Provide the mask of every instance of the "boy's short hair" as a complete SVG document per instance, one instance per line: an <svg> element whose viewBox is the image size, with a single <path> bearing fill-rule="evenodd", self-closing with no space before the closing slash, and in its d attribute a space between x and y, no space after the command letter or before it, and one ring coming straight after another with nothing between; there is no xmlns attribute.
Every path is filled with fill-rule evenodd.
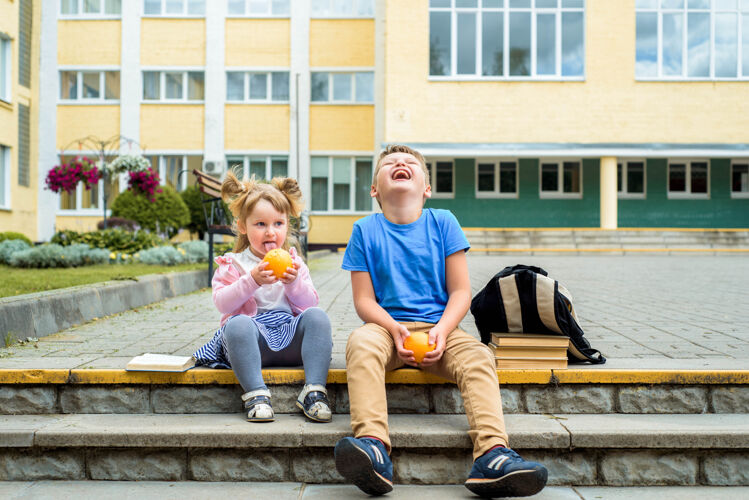
<svg viewBox="0 0 749 500"><path fill-rule="evenodd" d="M419 162L425 175L426 186L430 184L430 178L429 171L426 165L425 159L421 153L405 145L394 144L390 144L381 152L378 158L372 181L372 185L375 185L377 176L381 167L382 160L387 156L394 153L405 153L413 155Z"/></svg>

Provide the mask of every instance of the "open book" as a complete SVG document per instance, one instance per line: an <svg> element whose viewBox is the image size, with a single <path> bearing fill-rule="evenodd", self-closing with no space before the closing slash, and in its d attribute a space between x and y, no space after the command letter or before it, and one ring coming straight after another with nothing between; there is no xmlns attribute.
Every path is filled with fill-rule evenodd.
<svg viewBox="0 0 749 500"><path fill-rule="evenodd" d="M195 359L191 356L180 356L161 354L146 353L142 355L134 357L126 366L126 370L131 371L154 371L177 372L183 372L195 366Z"/></svg>

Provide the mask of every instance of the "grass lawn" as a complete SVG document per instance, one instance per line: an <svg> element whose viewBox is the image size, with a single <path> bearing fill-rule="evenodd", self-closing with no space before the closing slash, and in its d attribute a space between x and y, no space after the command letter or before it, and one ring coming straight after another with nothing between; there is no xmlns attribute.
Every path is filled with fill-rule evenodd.
<svg viewBox="0 0 749 500"><path fill-rule="evenodd" d="M207 263L184 264L173 266L161 266L136 263L137 264L107 264L70 268L36 269L26 269L0 265L0 297L5 297L50 290L73 286L112 280L128 280L142 275L182 271L207 269Z"/></svg>

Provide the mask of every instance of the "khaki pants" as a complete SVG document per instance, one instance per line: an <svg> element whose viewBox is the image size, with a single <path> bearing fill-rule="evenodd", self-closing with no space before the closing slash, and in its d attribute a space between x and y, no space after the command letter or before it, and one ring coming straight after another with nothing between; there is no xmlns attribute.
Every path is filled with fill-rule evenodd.
<svg viewBox="0 0 749 500"><path fill-rule="evenodd" d="M469 435L472 440L474 460L496 445L508 446L508 439L505 429L495 362L490 350L473 337L458 328L448 336L444 354L436 364L422 368L425 371L456 382L461 392L470 428ZM367 323L353 332L349 337L346 350L347 374L352 429L355 437L373 436L382 440L390 452L391 447L388 430L385 382L385 372L406 366L397 355L392 337L386 329L374 323ZM423 331L428 333L434 324L418 322L403 322L404 326L411 332Z"/></svg>

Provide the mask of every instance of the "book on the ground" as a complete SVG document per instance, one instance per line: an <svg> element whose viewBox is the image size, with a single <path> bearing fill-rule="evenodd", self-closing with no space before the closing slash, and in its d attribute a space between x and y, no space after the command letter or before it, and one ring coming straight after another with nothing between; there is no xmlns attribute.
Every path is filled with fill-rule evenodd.
<svg viewBox="0 0 749 500"><path fill-rule="evenodd" d="M191 356L180 356L161 354L146 353L142 355L134 357L126 366L126 370L131 371L153 371L176 372L183 372L195 366L195 359Z"/></svg>
<svg viewBox="0 0 749 500"><path fill-rule="evenodd" d="M531 358L554 359L567 357L567 347L541 347L509 346L501 347L491 342L488 344L494 351L495 355L508 358Z"/></svg>
<svg viewBox="0 0 749 500"><path fill-rule="evenodd" d="M568 362L567 352L569 345L569 338L562 336L538 334L506 333L493 333L489 346L494 352L497 369L566 369Z"/></svg>
<svg viewBox="0 0 749 500"><path fill-rule="evenodd" d="M566 357L557 359L531 358L509 358L495 357L496 363L498 369L566 369L568 361Z"/></svg>
<svg viewBox="0 0 749 500"><path fill-rule="evenodd" d="M500 347L510 346L537 347L563 347L567 349L569 345L569 338L564 336L554 335L511 333L492 333L492 343Z"/></svg>

